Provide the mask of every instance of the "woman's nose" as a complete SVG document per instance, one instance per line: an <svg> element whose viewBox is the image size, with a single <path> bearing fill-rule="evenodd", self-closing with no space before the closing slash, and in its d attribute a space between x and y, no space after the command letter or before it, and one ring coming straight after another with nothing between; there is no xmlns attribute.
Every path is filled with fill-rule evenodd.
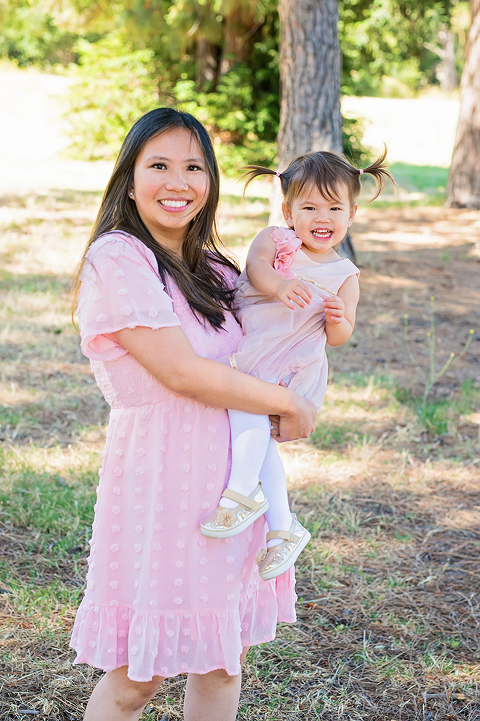
<svg viewBox="0 0 480 721"><path fill-rule="evenodd" d="M187 190L189 186L187 181L182 172L175 172L171 174L170 173L165 183L165 189L174 191L183 190Z"/></svg>

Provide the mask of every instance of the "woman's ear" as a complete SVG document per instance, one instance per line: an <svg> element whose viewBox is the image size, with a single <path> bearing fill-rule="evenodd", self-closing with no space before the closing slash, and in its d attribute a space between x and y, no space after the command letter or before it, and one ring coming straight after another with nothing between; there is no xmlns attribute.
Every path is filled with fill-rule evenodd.
<svg viewBox="0 0 480 721"><path fill-rule="evenodd" d="M291 211L289 207L286 203L282 203L282 212L285 220L289 228L293 228L293 217Z"/></svg>

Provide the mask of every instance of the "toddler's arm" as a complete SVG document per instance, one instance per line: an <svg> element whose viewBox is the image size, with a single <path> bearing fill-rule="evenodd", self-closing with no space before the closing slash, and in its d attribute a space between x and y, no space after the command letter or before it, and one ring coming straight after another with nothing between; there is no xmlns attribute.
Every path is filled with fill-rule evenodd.
<svg viewBox="0 0 480 721"><path fill-rule="evenodd" d="M355 324L356 310L359 298L359 285L357 275L348 277L339 290L337 296L333 296L324 300L325 314L325 329L328 346L338 346L343 344L351 337Z"/></svg>
<svg viewBox="0 0 480 721"><path fill-rule="evenodd" d="M273 226L261 231L254 239L249 250L246 263L246 270L249 280L256 289L270 296L278 298L290 309L294 309L294 303L302 308L311 301L311 292L306 284L295 279L289 280L282 277L273 267L276 253L276 245L272 237Z"/></svg>

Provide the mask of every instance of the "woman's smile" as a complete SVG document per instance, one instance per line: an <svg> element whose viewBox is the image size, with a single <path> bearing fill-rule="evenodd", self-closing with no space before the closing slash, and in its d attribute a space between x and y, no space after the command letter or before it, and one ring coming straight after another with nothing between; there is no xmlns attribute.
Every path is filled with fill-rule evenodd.
<svg viewBox="0 0 480 721"><path fill-rule="evenodd" d="M178 212L183 210L189 205L191 201L187 199L176 199L170 198L168 199L164 199L158 201L162 206L171 212Z"/></svg>

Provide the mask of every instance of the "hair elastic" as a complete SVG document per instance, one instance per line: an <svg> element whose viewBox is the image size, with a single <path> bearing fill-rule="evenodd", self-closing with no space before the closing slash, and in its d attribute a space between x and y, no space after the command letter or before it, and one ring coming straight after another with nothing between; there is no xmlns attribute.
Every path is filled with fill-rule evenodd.
<svg viewBox="0 0 480 721"><path fill-rule="evenodd" d="M359 174L363 174L364 172L364 170L363 169L359 169Z"/></svg>
<svg viewBox="0 0 480 721"><path fill-rule="evenodd" d="M275 173L276 177L280 177L281 175L281 173L279 172L277 172Z"/></svg>

